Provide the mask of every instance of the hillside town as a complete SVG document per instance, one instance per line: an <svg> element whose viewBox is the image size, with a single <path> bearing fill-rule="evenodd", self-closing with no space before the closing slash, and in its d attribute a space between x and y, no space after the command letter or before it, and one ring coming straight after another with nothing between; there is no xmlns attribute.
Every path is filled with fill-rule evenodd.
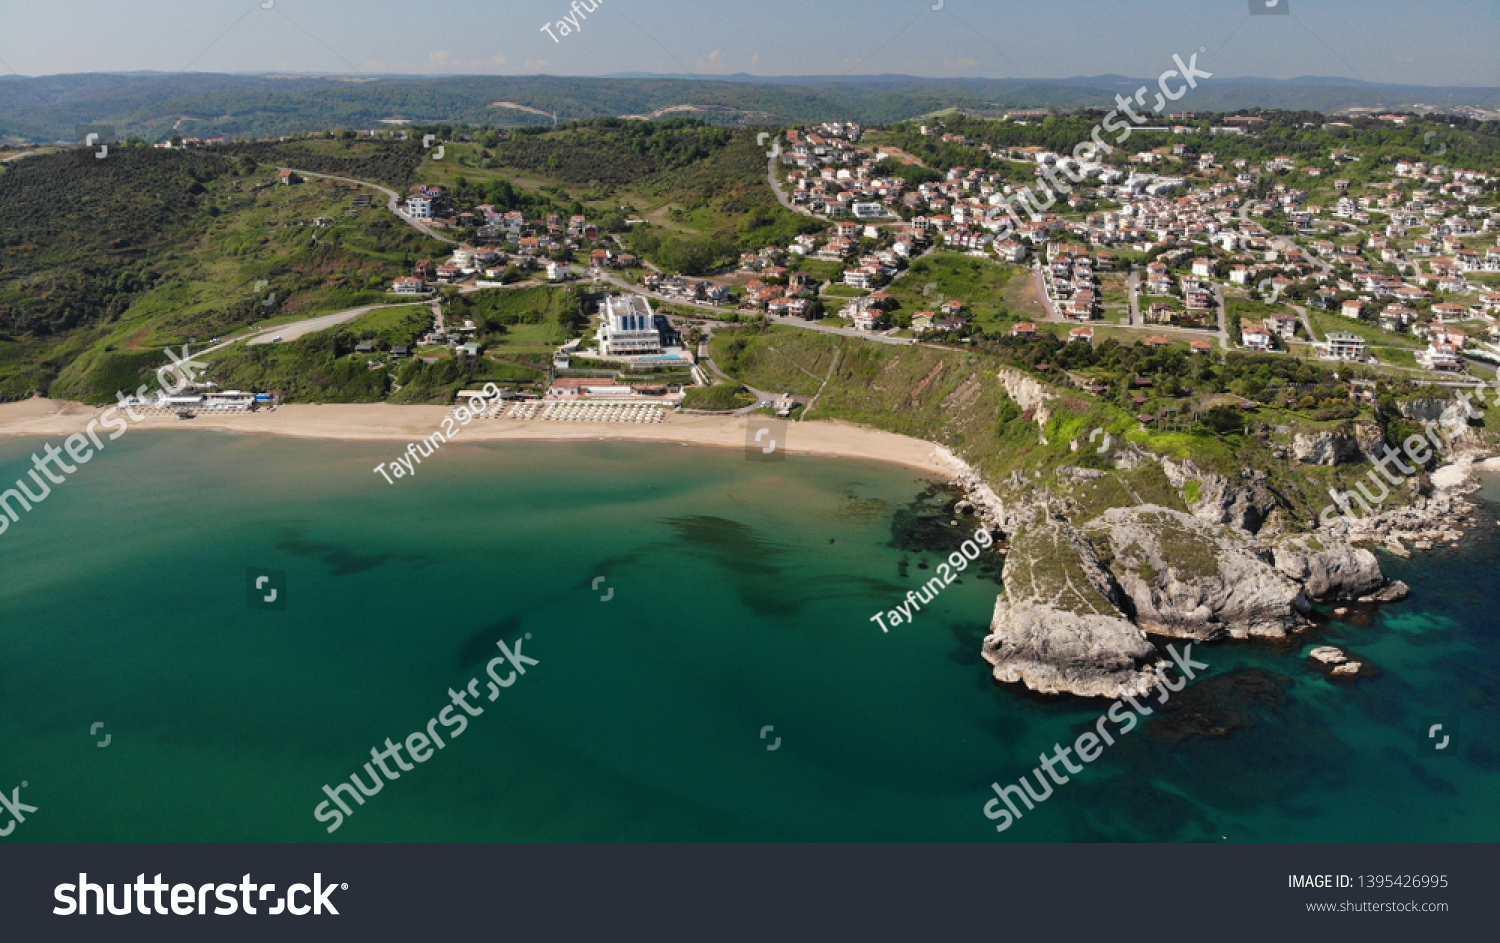
<svg viewBox="0 0 1500 943"><path fill-rule="evenodd" d="M418 259L386 289L392 297L435 302L432 330L416 344L363 350L393 363L407 357L484 356L472 324L443 326L443 292L581 284L590 294L594 319L584 335L556 349L549 381L514 396L569 400L665 395L680 403L684 390L717 383L703 346L684 339L684 330L755 318L906 343L965 343L997 332L1016 339L1050 333L1068 343L1095 345L1108 339L1199 353L1237 349L1373 367L1411 378L1472 374L1475 364L1500 361L1500 212L1496 172L1459 168L1434 160L1400 159L1363 174L1357 148L1248 159L1227 142L1255 142L1266 121L1256 115L1180 116L1138 131L1169 135L1173 143L1148 149L1066 154L1032 145L987 143L969 125L950 131L945 118L873 130L848 121L788 129L777 142L768 181L781 200L809 221L797 236L741 253L736 266L695 276L664 270L631 251L632 235L577 213L528 213L489 203L460 200L444 185L417 182L399 197L399 215L453 243L448 256ZM998 322L994 296L923 279L955 257L979 260L1007 287ZM1046 121L1051 111L1009 111L1001 123L1020 128ZM227 408L239 401L206 390L196 408ZM407 130L355 131L357 137L401 139ZM166 144L187 149L215 144L189 138ZM276 183L302 183L295 171L282 170ZM601 377L568 375L580 361ZM1380 114L1371 119L1399 124L1405 116Z"/></svg>

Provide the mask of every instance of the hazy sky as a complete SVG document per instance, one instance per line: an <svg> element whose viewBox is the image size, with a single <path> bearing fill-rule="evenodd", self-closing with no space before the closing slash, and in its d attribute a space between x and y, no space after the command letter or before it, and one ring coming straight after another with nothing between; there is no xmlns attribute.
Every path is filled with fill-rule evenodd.
<svg viewBox="0 0 1500 943"><path fill-rule="evenodd" d="M1493 0L1273 0L1290 14L1249 16L1250 5L1271 0L703 0L598 0L569 36L556 26L577 0L0 0L0 70L30 75L94 71L154 71L590 75L624 72L785 75L898 73L932 76L1053 78L1108 73L1153 77L1171 66L1171 55L1203 49L1198 67L1226 77L1324 75L1418 84L1500 86L1500 2Z"/></svg>

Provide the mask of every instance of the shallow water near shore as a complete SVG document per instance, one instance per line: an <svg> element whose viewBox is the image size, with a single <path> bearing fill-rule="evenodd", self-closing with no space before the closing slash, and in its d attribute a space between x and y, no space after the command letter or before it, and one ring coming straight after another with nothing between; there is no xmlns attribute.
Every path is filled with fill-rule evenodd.
<svg viewBox="0 0 1500 943"><path fill-rule="evenodd" d="M1337 622L1289 647L1239 644L1193 649L1210 671L1159 712L1002 834L981 813L993 782L1014 783L1058 742L1071 743L1109 704L1034 696L993 682L978 652L998 587L972 569L889 634L870 621L936 574L939 552L898 547L892 529L931 482L899 467L825 458L752 463L736 452L626 443L451 444L393 485L371 471L400 451L390 444L143 430L106 447L0 538L0 788L37 807L6 841L1098 840L1243 841L1492 841L1500 839L1500 596L1495 525L1461 547L1383 563L1415 590L1410 601L1375 612L1368 626ZM482 695L464 733L365 801L331 836L313 815L324 787L363 773L373 748L423 730L472 678ZM1381 673L1348 685L1323 679L1302 657L1315 644L1338 644L1373 662ZM485 668L503 638L539 662L489 702ZM247 605L246 567L286 571L282 612ZM0 440L0 484L20 477L42 440ZM1424 756L1418 730L1432 717L1460 721L1450 752ZM927 522L926 544L941 543L941 522ZM974 531L960 520L949 553Z"/></svg>

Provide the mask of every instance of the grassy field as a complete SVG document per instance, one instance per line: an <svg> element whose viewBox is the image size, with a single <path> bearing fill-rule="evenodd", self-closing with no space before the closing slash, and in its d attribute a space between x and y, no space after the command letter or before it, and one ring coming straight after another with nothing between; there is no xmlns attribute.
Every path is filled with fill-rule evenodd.
<svg viewBox="0 0 1500 943"><path fill-rule="evenodd" d="M843 298L853 298L862 297L871 293L869 291L851 286L838 284L832 285L825 289L823 293L824 297Z"/></svg>
<svg viewBox="0 0 1500 943"><path fill-rule="evenodd" d="M1218 350L1217 336L1211 332L1152 325L1148 329L1112 326L1096 321L1085 325L1094 328L1094 340L1095 346L1110 338L1122 344L1132 345L1153 336L1163 336L1174 342L1174 346L1186 347L1193 341L1208 341ZM1048 332L1064 339L1069 338L1071 329L1082 325L1071 322L1044 322L1037 325L1039 330Z"/></svg>
<svg viewBox="0 0 1500 943"><path fill-rule="evenodd" d="M527 356L549 358L556 347L579 335L585 324L577 288L531 287L516 289L487 289L452 299L447 306L448 315L459 320L470 319L483 326L479 337L490 353L503 357Z"/></svg>
<svg viewBox="0 0 1500 943"><path fill-rule="evenodd" d="M709 411L731 411L750 406L756 402L756 397L741 385L735 384L719 384L704 388L696 388L686 391L682 408Z"/></svg>
<svg viewBox="0 0 1500 943"><path fill-rule="evenodd" d="M1397 367L1412 369L1419 369L1415 356L1415 350L1398 348L1386 346L1369 348L1370 353L1376 357L1382 364Z"/></svg>
<svg viewBox="0 0 1500 943"><path fill-rule="evenodd" d="M844 267L843 263L835 262L827 262L805 259L801 259L796 262L795 268L816 280L826 282L834 281L841 277Z"/></svg>
<svg viewBox="0 0 1500 943"><path fill-rule="evenodd" d="M1087 441L1091 430L1102 427L1151 449L1178 458L1191 457L1205 468L1235 473L1242 463L1273 459L1251 436L1239 448L1219 438L1142 429L1130 413L1071 389L1054 403L1044 445L1037 428L1006 395L998 375L1001 363L991 356L963 351L921 347L901 347L775 326L767 330L742 329L717 332L714 342L715 361L729 374L758 389L788 390L805 396L817 391L824 376L831 376L807 418L847 420L940 443L952 448L995 482L1017 470L1049 472L1087 460L1092 452L1073 453L1068 444L1074 440ZM1138 493L1175 507L1172 490L1158 482L1119 473Z"/></svg>
<svg viewBox="0 0 1500 943"><path fill-rule="evenodd" d="M1309 317L1322 340L1331 332L1341 331L1355 334L1366 339L1372 346L1409 348L1418 349L1425 347L1425 342L1408 334L1399 334L1385 331L1373 323L1316 310L1309 310Z"/></svg>
<svg viewBox="0 0 1500 943"><path fill-rule="evenodd" d="M1019 319L1020 312L1014 311L1004 299L1004 287L1022 271L1015 267L962 254L937 252L915 261L905 273L891 283L886 289L900 304L895 319L904 326L909 325L911 315L922 310L935 311L944 300L957 300L965 304L966 312L980 326L987 330L999 330L1002 324Z"/></svg>
<svg viewBox="0 0 1500 943"><path fill-rule="evenodd" d="M1033 271L1027 268L1017 271L1005 285L1002 294L1002 302L1021 319L1039 321L1047 317L1047 309L1036 285L1036 279Z"/></svg>
<svg viewBox="0 0 1500 943"><path fill-rule="evenodd" d="M347 333L363 340L370 340L382 345L409 344L432 327L431 307L424 304L384 308L372 311L332 330Z"/></svg>
<svg viewBox="0 0 1500 943"><path fill-rule="evenodd" d="M790 392L807 395L816 393L830 366L841 337L791 328L774 328L764 334L748 330L719 330L715 332L710 349L715 362L730 375L741 377L757 389Z"/></svg>

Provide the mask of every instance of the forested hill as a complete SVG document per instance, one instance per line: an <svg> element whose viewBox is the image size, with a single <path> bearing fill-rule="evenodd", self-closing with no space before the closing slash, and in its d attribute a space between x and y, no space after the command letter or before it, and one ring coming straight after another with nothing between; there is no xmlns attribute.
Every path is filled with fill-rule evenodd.
<svg viewBox="0 0 1500 943"><path fill-rule="evenodd" d="M418 145L363 146L345 151L312 143L290 142L285 144L255 143L211 150L166 150L119 146L99 160L90 149L75 149L21 160L0 176L0 333L50 336L85 324L111 321L124 311L134 296L152 284L164 249L192 238L220 213L217 204L205 198L208 185L223 177L249 177L259 166L280 164L405 186L421 157Z"/></svg>
<svg viewBox="0 0 1500 943"><path fill-rule="evenodd" d="M942 79L903 76L715 79L662 77L600 78L537 76L403 77L326 77L132 73L0 78L0 137L35 142L72 141L80 125L109 124L122 136L154 141L176 135L262 137L329 128L369 128L394 119L424 123L459 122L475 125L523 126L610 116L687 116L722 125L784 125L841 119L873 124L907 120L949 108L992 117L1007 109L1112 107L1114 93L1149 81L1116 76L1052 80ZM1310 78L1284 81L1224 78L1193 92L1194 110L1228 111L1257 107L1333 112L1356 107L1427 110L1466 106L1500 110L1500 89L1396 86Z"/></svg>
<svg viewBox="0 0 1500 943"><path fill-rule="evenodd" d="M0 177L0 330L7 334L55 334L89 322L110 320L124 311L133 296L151 282L150 259L195 226L204 183L236 171L233 159L224 153L170 151L122 147L101 161L88 149L65 151L21 161Z"/></svg>

